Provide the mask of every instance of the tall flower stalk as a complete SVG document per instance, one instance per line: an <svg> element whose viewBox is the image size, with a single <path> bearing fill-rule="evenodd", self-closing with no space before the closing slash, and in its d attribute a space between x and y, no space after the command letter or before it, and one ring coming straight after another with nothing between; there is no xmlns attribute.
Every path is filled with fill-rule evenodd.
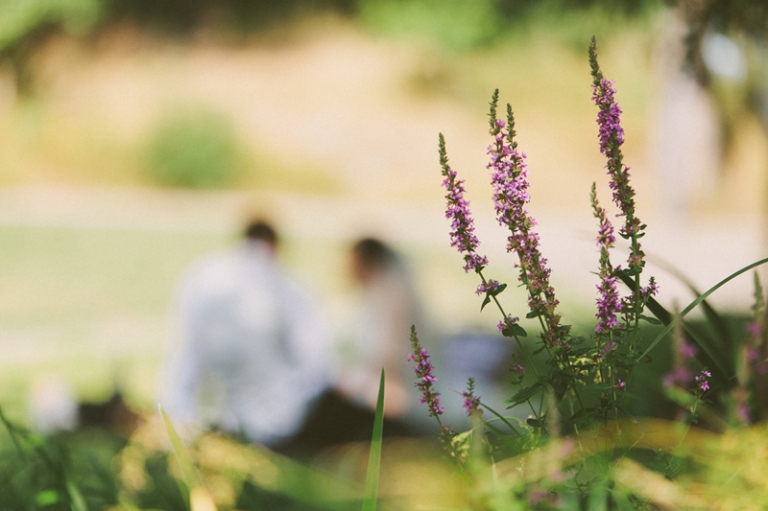
<svg viewBox="0 0 768 511"><path fill-rule="evenodd" d="M447 203L445 215L451 222L451 230L450 234L451 246L456 248L464 257L465 264L464 268L465 272L474 271L482 280L476 291L479 294L485 294L483 306L493 301L501 313L503 318L498 327L500 332L505 336L514 338L525 358L528 365L538 377L538 373L526 349L518 338L527 334L518 324L518 318L507 314L499 301L497 297L506 288L506 284L502 284L493 279L487 279L482 272L488 263L488 259L477 252L479 242L474 233L474 221L469 207L469 203L464 196L466 192L463 180L459 179L457 173L449 165L444 135L439 133L439 155L442 174L444 178L443 185L447 192L446 197ZM534 414L538 417L539 413L527 399Z"/></svg>
<svg viewBox="0 0 768 511"><path fill-rule="evenodd" d="M526 335L515 315L506 313L498 298L507 285L483 276L489 262L480 252L464 184L448 163L444 138L440 134L440 161L447 201L446 216L451 222L450 243L463 256L465 272L474 271L481 279L476 293L485 296L480 310L493 301L502 315L498 328L504 336L515 338L525 359L525 368L512 356L511 378L520 388L504 401L507 409L527 403L534 415L510 417L486 398L481 402L471 378L461 394L464 409L476 427L457 435L440 422L444 419L432 363L412 330L412 354L423 402L438 422L445 447L472 484L480 468L494 479L479 492L479 501L467 500L472 509L518 508L522 498L534 505L609 507L621 499L637 507L654 506L656 501L634 489L623 461L648 439L646 430L620 418L637 412L630 397L649 396L645 388L634 389L630 379L674 327L675 365L663 381L668 399L678 404L685 419L684 428L676 429L672 445L652 446L658 454L649 469L671 479L682 471L690 474L688 447L682 449L689 428L700 416L708 422L715 416L708 403L721 391L732 388L730 375L716 343L730 347L726 328L707 337L682 322L684 316L726 282L758 265L768 262L767 258L739 270L699 296L679 314L670 313L652 297L659 291L653 276L640 285L646 261L640 242L646 227L636 216L635 194L622 153L624 134L613 82L604 77L598 63L594 38L589 49L592 78L592 98L597 107L599 149L605 157L613 203L603 202L619 212L615 221L598 200L598 188L593 182L590 196L592 209L598 225L596 239L599 261L594 330L581 337L562 324L549 267L543 256L534 218L529 213L530 195L526 157L517 146L514 115L508 104L504 120L497 117L499 91L493 92L489 120L492 142L488 149L496 221L505 229L507 252L513 255L517 279L527 296L522 315L541 324L541 341L522 344L519 338ZM743 425L751 424L760 394L768 395L765 360L768 316L760 282L756 280L755 314L737 373L737 387L730 396L736 420ZM640 320L666 325L639 356ZM627 260L615 265L610 256L622 239L630 246ZM537 449L553 463L539 464L537 457L517 456ZM631 293L623 297L618 283L628 286ZM532 356L540 353L544 363L532 364ZM538 488L553 498L544 504ZM739 475L729 469L722 473L732 479ZM710 307L706 315L719 321ZM559 442L560 432L572 437ZM627 483L625 494L615 490ZM475 447L488 446L487 453ZM642 314L647 309L655 318Z"/></svg>
<svg viewBox="0 0 768 511"><path fill-rule="evenodd" d="M539 248L539 236L535 231L536 221L528 212L527 205L530 201L528 176L524 153L518 152L515 139L514 120L511 106L507 104L507 120L498 119L496 115L498 100L498 89L493 94L490 113L490 132L495 141L488 149L491 159L487 167L492 173L493 199L498 222L510 230L510 234L507 239L507 251L517 255L519 262L515 265L519 270L519 279L528 291L528 304L531 315L539 317L542 323L543 330L542 337L547 348L554 351L569 348L566 337L567 330L560 326L560 316L557 311L558 301L549 280L551 271L546 265L547 261L542 255Z"/></svg>
<svg viewBox="0 0 768 511"><path fill-rule="evenodd" d="M494 141L487 149L491 159L487 166L492 173L493 200L498 222L510 231L507 240L507 252L516 254L518 261L515 266L519 271L518 279L528 292L528 317L537 317L542 327L541 336L544 346L553 358L558 369L564 373L566 383L558 386L562 394L569 385L583 408L576 381L578 371L572 364L568 351L571 347L569 341L569 328L561 325L561 317L557 310L559 302L556 298L554 289L550 282L550 271L539 247L540 237L534 229L537 223L527 210L530 199L527 167L524 153L518 151L514 117L511 105L507 104L507 121L497 118L498 98L498 88L493 94L489 113L490 133ZM547 380L547 386L551 384L560 377Z"/></svg>
<svg viewBox="0 0 768 511"><path fill-rule="evenodd" d="M630 183L630 168L624 164L621 147L624 142L624 131L621 125L621 109L615 98L614 82L605 78L598 64L596 42L593 36L589 49L589 59L593 81L592 86L592 99L598 108L597 122L599 129L600 152L607 157L606 167L610 180L609 185L612 191L613 201L620 211L624 221L619 231L619 235L630 242L630 253L626 270L616 273L619 277L623 275L632 280L631 294L624 299L623 309L627 324L632 324L634 334L630 340L629 349L633 354L636 346L639 322L645 303L657 290L655 283L652 279L646 288L641 288L640 277L645 265L644 254L639 240L643 237L646 226L635 214L635 192Z"/></svg>
<svg viewBox="0 0 768 511"><path fill-rule="evenodd" d="M441 417L445 411L440 402L440 393L433 387L437 380L434 374L434 368L427 350L421 346L415 327L412 325L410 334L411 352L408 357L408 362L415 362L414 371L417 377L416 387L420 390L422 396L420 400L420 404L426 404L429 410L429 415L436 418L440 432L439 438L446 449L456 461L460 462L461 456L457 446L453 443L454 434L450 426L442 422Z"/></svg>
<svg viewBox="0 0 768 511"><path fill-rule="evenodd" d="M469 203L465 198L464 180L458 179L455 171L449 165L443 134L439 133L439 152L443 178L443 185L447 191L447 205L445 215L447 219L451 220L451 246L456 248L464 257L465 264L464 268L465 272L474 271L480 274L488 262L487 258L477 253L479 242L474 232L474 222L469 207Z"/></svg>
<svg viewBox="0 0 768 511"><path fill-rule="evenodd" d="M600 250L599 269L600 284L596 285L598 292L596 317L598 321L594 330L596 335L596 358L600 379L603 383L611 385L610 395L606 394L601 402L607 406L610 399L615 417L618 417L618 399L625 387L625 381L620 380L614 370L615 360L614 352L617 346L615 331L624 329L625 325L619 322L617 318L624 306L618 292L617 285L619 267L614 269L611 263L609 251L615 243L614 229L607 217L606 211L599 204L597 197L596 184L592 183L591 200L594 216L599 220L599 230L596 242Z"/></svg>
<svg viewBox="0 0 768 511"><path fill-rule="evenodd" d="M623 307L618 292L616 284L618 278L616 273L621 267L613 268L610 259L609 250L615 243L614 229L607 217L605 209L601 208L597 199L596 184L592 183L591 200L595 217L599 220L599 233L597 239L597 244L600 250L599 271L600 283L597 287L599 294L597 301L598 310L596 314L598 321L595 331L598 336L598 340L608 339L609 344L612 340L613 329L620 329L624 326L618 322L617 315L621 312Z"/></svg>

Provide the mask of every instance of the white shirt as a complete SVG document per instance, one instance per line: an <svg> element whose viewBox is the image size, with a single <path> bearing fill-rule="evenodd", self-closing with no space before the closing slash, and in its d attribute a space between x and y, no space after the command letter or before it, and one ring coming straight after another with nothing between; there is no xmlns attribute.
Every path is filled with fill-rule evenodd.
<svg viewBox="0 0 768 511"><path fill-rule="evenodd" d="M389 267L377 271L368 282L360 299L354 329L341 347L342 359L339 378L336 385L341 392L358 404L375 409L382 366L386 371L385 414L393 416L403 416L418 402L418 393L414 391L412 365L406 361L411 350L410 339L411 326L422 327L419 302L412 287L409 274L400 263L396 262Z"/></svg>
<svg viewBox="0 0 768 511"><path fill-rule="evenodd" d="M163 392L163 405L174 421L213 423L228 431L244 433L249 439L267 444L275 444L289 437L299 429L314 400L329 384L330 364L329 337L323 319L306 293L279 269L266 245L258 242L248 242L234 249L211 256L193 266L183 278L179 288L176 314L179 332L179 342L169 362Z"/></svg>

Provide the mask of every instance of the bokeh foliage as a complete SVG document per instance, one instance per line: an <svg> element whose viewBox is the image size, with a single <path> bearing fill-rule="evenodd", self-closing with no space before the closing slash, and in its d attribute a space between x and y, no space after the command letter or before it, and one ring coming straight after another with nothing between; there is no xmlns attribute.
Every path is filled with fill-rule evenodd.
<svg viewBox="0 0 768 511"><path fill-rule="evenodd" d="M34 93L35 83L30 61L36 50L44 44L50 36L62 33L84 38L95 36L121 24L135 24L143 29L179 37L194 36L199 28L208 26L231 35L245 35L274 28L296 19L326 13L357 19L375 30L393 33L422 34L449 47L464 50L488 44L508 33L510 27L523 24L532 17L545 13L549 16L565 18L578 11L593 10L624 13L631 16L643 13L660 4L660 0L594 0L529 2L521 0L476 0L472 2L457 0L286 0L279 2L261 0L1 0L0 5L0 60L10 65L14 73L17 89L23 94Z"/></svg>
<svg viewBox="0 0 768 511"><path fill-rule="evenodd" d="M216 111L201 109L186 109L172 112L161 119L150 133L147 150L147 171L149 176L157 185L206 189L221 187L231 184L236 177L240 168L238 140L232 121Z"/></svg>

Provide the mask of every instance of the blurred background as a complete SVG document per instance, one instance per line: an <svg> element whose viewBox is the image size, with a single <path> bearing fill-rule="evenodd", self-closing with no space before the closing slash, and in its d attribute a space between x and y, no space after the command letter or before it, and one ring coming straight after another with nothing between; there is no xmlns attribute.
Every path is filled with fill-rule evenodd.
<svg viewBox="0 0 768 511"><path fill-rule="evenodd" d="M566 323L592 329L597 278L596 223L589 204L589 188L595 180L602 205L611 204L602 157L599 152L587 52L591 35L597 36L601 68L616 83L626 136L624 150L637 194L637 214L648 226L644 247L664 305L685 307L694 297L673 273L681 272L702 290L766 254L766 176L768 169L767 2L443 0L1 0L0 13L0 403L13 419L27 421L26 404L36 382L53 376L72 388L80 399L99 401L119 388L132 406L151 411L156 400L158 369L170 340L169 315L176 282L191 261L234 242L248 216L267 216L284 236L280 260L320 298L333 326L342 332L355 305L356 291L350 276L348 249L360 236L377 236L406 255L433 334L427 344L440 350L439 340L465 332L494 333L499 318L488 307L481 315L475 275L463 274L461 257L450 247L437 154L438 132L445 134L452 167L466 180L482 250L490 258L489 277L515 284L514 259L504 252L505 234L494 219L487 165L487 105L495 87L516 112L519 144L528 157L532 197L530 211L537 221ZM752 300L752 280L745 276L719 291L712 302L726 311L746 312ZM525 297L514 285L501 297L513 315L525 316Z"/></svg>

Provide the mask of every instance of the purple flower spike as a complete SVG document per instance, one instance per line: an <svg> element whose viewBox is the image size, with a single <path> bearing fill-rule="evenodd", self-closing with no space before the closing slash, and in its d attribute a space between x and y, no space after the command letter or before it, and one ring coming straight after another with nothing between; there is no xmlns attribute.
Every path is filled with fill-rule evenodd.
<svg viewBox="0 0 768 511"><path fill-rule="evenodd" d="M480 408L480 397L474 395L474 385L475 383L473 378L469 378L467 390L462 392L462 396L464 400L462 405L466 412L467 416L472 417L482 415L482 411Z"/></svg>
<svg viewBox="0 0 768 511"><path fill-rule="evenodd" d="M533 229L537 223L528 213L527 205L530 201L528 175L525 160L525 154L518 152L515 140L514 121L510 105L507 106L507 121L496 119L496 109L499 91L495 91L491 105L491 134L494 138L494 143L487 149L491 157L487 168L492 171L493 200L499 224L508 228L512 232L508 237L507 251L518 255L519 262L516 266L520 272L519 280L527 287L529 310L545 319L546 328L542 335L546 344L551 348L565 347L564 332L560 325L560 316L556 311L558 301L549 280L551 271L546 265L547 261L542 255L539 248L539 236Z"/></svg>
<svg viewBox="0 0 768 511"><path fill-rule="evenodd" d="M445 216L451 221L451 246L457 248L460 254L464 254L464 269L466 273L472 270L479 273L488 263L487 258L476 253L479 243L478 239L474 234L474 227L468 201L464 198L465 190L463 185L464 181L457 179L457 173L449 167L444 138L440 133L439 140L440 161L444 178L443 185L447 191L447 204Z"/></svg>
<svg viewBox="0 0 768 511"><path fill-rule="evenodd" d="M622 163L623 156L620 148L624 141L624 131L620 124L621 109L615 101L614 96L616 91L612 88L613 82L601 77L593 85L593 94L592 99L599 108L597 122L599 127L600 151L608 158L607 167L611 180L610 186L613 191L613 200L625 216L634 212L634 191L629 182L629 168ZM625 229L627 234L632 234L634 225L626 225Z"/></svg>
<svg viewBox="0 0 768 511"><path fill-rule="evenodd" d="M617 277L601 278L601 284L596 286L601 296L597 300L598 312L595 314L598 319L598 323L594 331L599 334L615 329L619 326L616 314L621 312L623 306L619 297L616 285Z"/></svg>
<svg viewBox="0 0 768 511"><path fill-rule="evenodd" d="M595 217L599 220L599 231L597 239L597 244L600 249L600 283L596 286L599 292L599 296L597 300L597 311L595 315L598 321L594 331L598 334L609 333L613 329L623 327L619 324L616 316L622 311L623 307L616 284L618 279L609 259L609 250L615 242L613 226L607 218L605 210L598 205L596 186L593 182L591 194L591 200Z"/></svg>
<svg viewBox="0 0 768 511"><path fill-rule="evenodd" d="M431 416L437 417L443 413L444 409L440 404L439 393L434 390L433 385L438 380L433 374L434 368L431 362L429 353L423 348L419 344L414 327L412 327L411 334L412 353L408 357L409 362L417 362L413 369L420 380L414 385L422 391L421 404L427 403Z"/></svg>
<svg viewBox="0 0 768 511"><path fill-rule="evenodd" d="M621 146L624 141L624 131L621 125L621 117L622 111L619 105L615 101L614 96L616 91L613 87L615 81L601 78L599 84L593 84L593 100L600 109L597 121L599 128L600 149L602 154L611 157L611 153L614 146Z"/></svg>
<svg viewBox="0 0 768 511"><path fill-rule="evenodd" d="M613 201L620 209L625 219L625 223L620 232L622 236L633 240L633 246L632 253L629 258L629 269L638 270L644 266L644 254L640 248L638 240L645 227L635 215L634 191L629 182L629 172L630 168L623 164L623 155L621 151L621 146L624 141L624 131L621 125L621 109L615 99L616 91L613 87L614 82L605 78L598 65L596 43L593 37L589 50L590 62L593 79L593 93L592 98L598 108L597 124L599 128L598 135L600 142L600 150L607 158L606 168L611 179L610 187L613 191Z"/></svg>

